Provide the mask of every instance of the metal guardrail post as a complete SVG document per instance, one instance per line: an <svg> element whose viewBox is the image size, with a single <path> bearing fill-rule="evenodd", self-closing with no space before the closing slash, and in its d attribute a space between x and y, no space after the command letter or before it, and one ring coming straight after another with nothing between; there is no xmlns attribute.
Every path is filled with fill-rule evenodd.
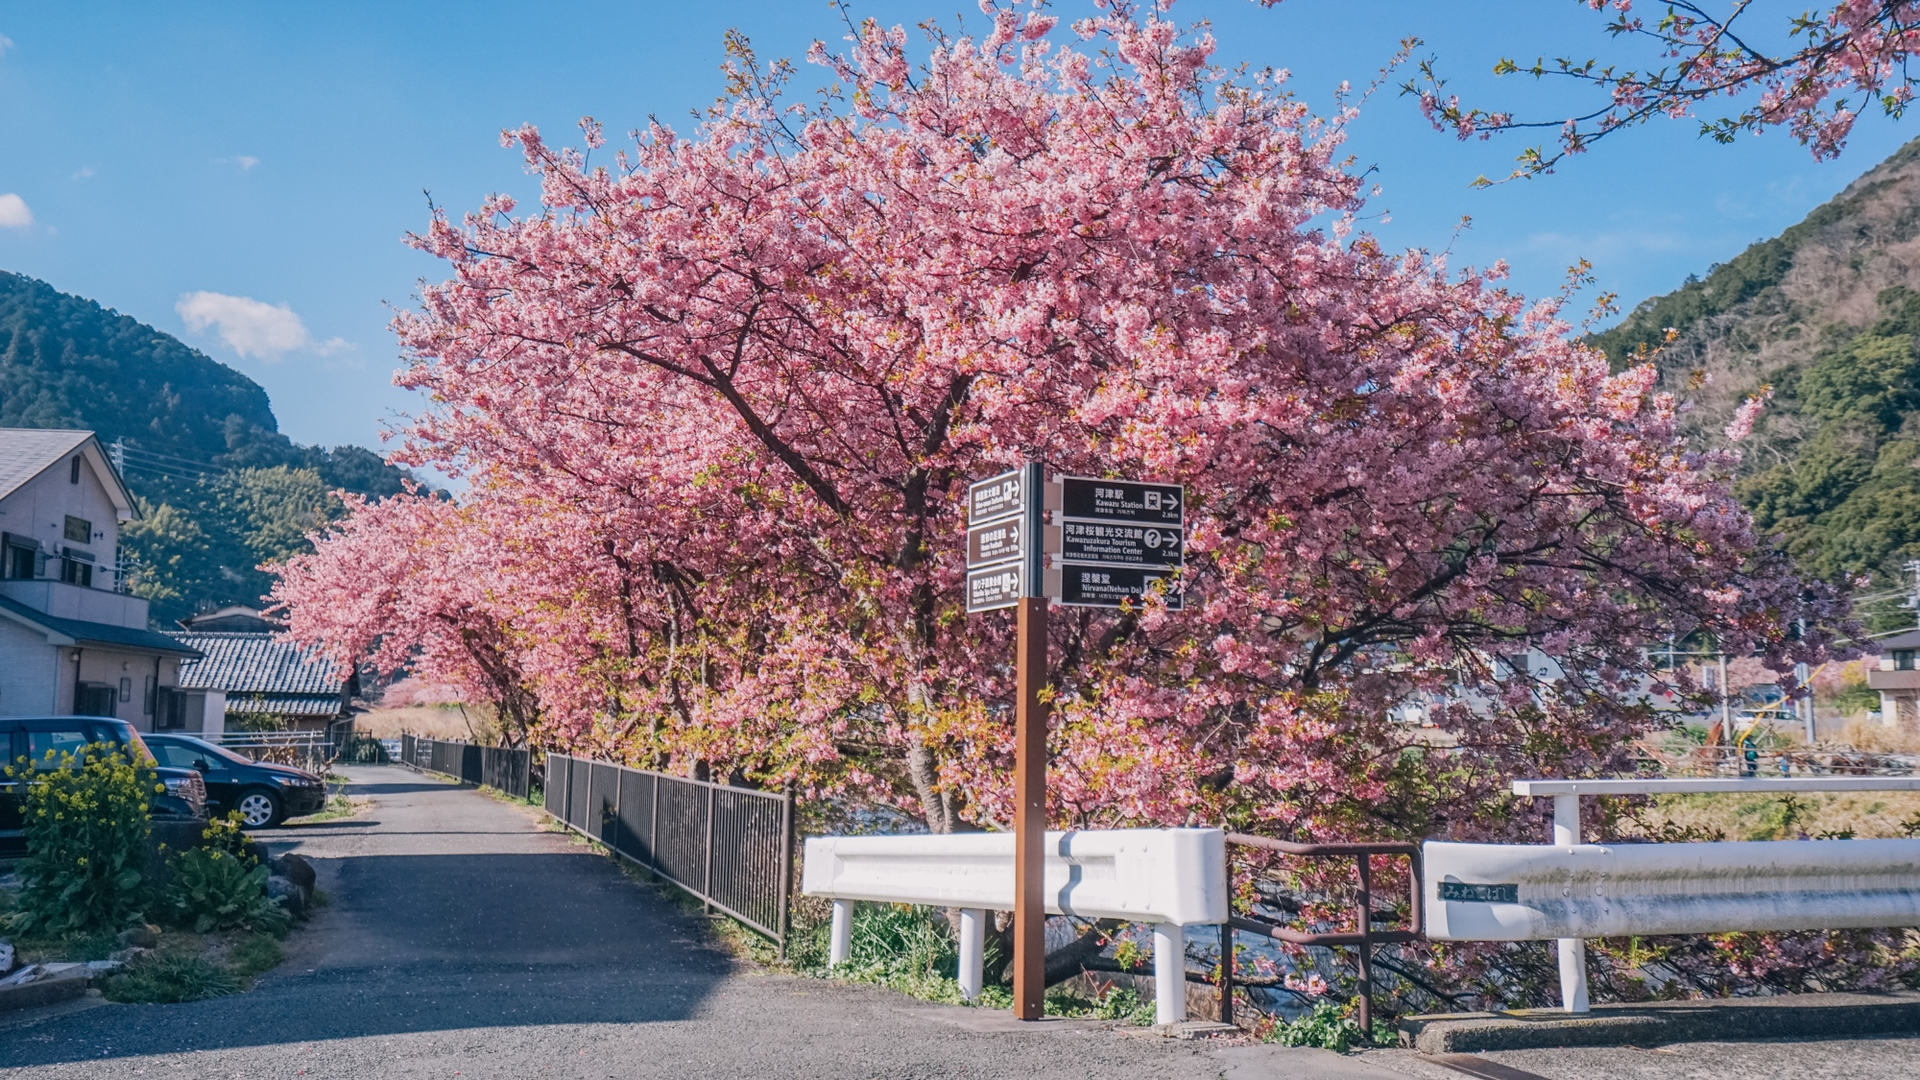
<svg viewBox="0 0 1920 1080"><path fill-rule="evenodd" d="M1557 941L1559 978L1563 1011L1582 1015L1590 1011L1589 993L1586 969L1584 940L1576 938L1564 938ZM1578 794L1554 795L1553 833L1555 846L1573 846L1580 844L1580 804Z"/></svg>

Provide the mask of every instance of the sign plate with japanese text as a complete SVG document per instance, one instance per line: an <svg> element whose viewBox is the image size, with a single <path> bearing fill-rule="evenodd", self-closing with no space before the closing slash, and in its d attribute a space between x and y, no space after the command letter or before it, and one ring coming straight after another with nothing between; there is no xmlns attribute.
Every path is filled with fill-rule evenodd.
<svg viewBox="0 0 1920 1080"><path fill-rule="evenodd" d="M1177 568L1183 566L1183 537L1180 527L1146 526L1127 524L1107 524L1068 520L1061 524L1060 559L1065 562L1126 566Z"/></svg>
<svg viewBox="0 0 1920 1080"><path fill-rule="evenodd" d="M1117 567L1067 563L1060 568L1059 603L1069 606L1120 608L1124 606L1140 606L1149 591L1161 592L1169 609L1182 609L1182 597L1176 583L1169 581L1171 571L1140 568Z"/></svg>
<svg viewBox="0 0 1920 1080"><path fill-rule="evenodd" d="M1022 596L1022 563L1015 561L993 566L969 570L966 580L966 609L970 614L1017 606Z"/></svg>
<svg viewBox="0 0 1920 1080"><path fill-rule="evenodd" d="M1105 522L1119 522L1148 525L1169 525L1177 528L1184 523L1184 488L1180 485L1063 476L1061 518Z"/></svg>

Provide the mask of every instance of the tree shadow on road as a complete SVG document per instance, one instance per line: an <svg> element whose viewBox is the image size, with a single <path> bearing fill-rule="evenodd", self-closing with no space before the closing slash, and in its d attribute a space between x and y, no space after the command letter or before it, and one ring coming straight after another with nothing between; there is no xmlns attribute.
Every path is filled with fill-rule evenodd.
<svg viewBox="0 0 1920 1080"><path fill-rule="evenodd" d="M313 860L332 903L287 941L288 960L243 995L173 1006L108 1006L7 1032L0 1040L0 1068L255 1046L265 1048L343 1038L486 1027L597 1023L643 1023L689 1019L733 970L734 961L711 944L703 924L621 874L609 860L583 850L566 853L375 855ZM262 1073L273 1070L284 1050L263 1050Z"/></svg>

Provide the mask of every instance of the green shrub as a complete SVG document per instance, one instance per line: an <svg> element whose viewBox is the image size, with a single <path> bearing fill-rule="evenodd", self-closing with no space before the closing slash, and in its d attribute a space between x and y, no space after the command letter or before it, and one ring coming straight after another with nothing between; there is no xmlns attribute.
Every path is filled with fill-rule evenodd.
<svg viewBox="0 0 1920 1080"><path fill-rule="evenodd" d="M229 969L198 953L188 952L161 952L128 966L125 970L109 979L103 991L105 997L115 1002L162 1004L185 1002L237 993L241 988L241 979Z"/></svg>
<svg viewBox="0 0 1920 1080"><path fill-rule="evenodd" d="M197 932L243 928L284 934L290 921L285 911L266 894L267 869L248 854L224 848L226 832L223 822L213 822L207 827L208 844L181 853L172 861L173 877L162 905L165 918L174 925L190 928Z"/></svg>
<svg viewBox="0 0 1920 1080"><path fill-rule="evenodd" d="M1322 998L1306 1013L1287 1023L1276 1026L1268 1036L1268 1040L1287 1046L1317 1047L1344 1054L1356 1046L1391 1043L1394 1036L1392 1025L1383 1020L1375 1020L1370 1038L1351 1011L1351 1006Z"/></svg>
<svg viewBox="0 0 1920 1080"><path fill-rule="evenodd" d="M5 771L9 780L20 784L27 857L21 867L22 888L7 922L14 931L30 934L59 935L119 929L139 919L149 891L145 872L150 834L149 807L152 796L165 790L151 766L135 762L115 743L96 743L75 754L48 755L37 762L24 758Z"/></svg>

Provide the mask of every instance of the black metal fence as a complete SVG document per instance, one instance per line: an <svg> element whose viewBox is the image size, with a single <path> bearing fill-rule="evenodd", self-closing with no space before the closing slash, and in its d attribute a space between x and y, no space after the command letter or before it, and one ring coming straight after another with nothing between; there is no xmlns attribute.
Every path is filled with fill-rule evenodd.
<svg viewBox="0 0 1920 1080"><path fill-rule="evenodd" d="M532 787L532 750L482 746L458 742L421 738L403 733L401 737L401 763L420 770L443 774L470 783L491 787L514 797L530 798Z"/></svg>
<svg viewBox="0 0 1920 1080"><path fill-rule="evenodd" d="M790 927L790 899L794 861L794 801L790 792L768 792L699 781L554 753L546 754L545 810L557 819L774 941L784 951Z"/></svg>

